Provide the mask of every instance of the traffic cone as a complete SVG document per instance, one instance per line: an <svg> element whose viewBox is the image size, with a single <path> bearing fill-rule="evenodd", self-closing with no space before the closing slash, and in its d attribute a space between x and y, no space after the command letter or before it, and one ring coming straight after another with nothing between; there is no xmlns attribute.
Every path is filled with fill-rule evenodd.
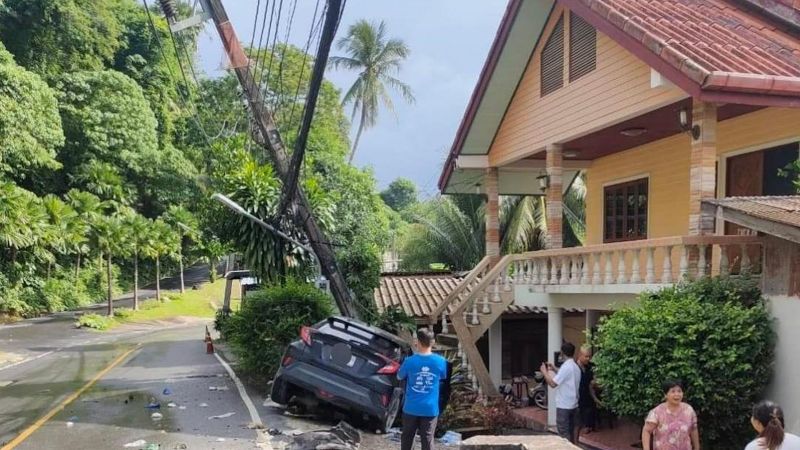
<svg viewBox="0 0 800 450"><path fill-rule="evenodd" d="M213 354L214 352L214 348L212 339L209 331L208 326L206 326L205 339L206 346L206 350L207 354Z"/></svg>

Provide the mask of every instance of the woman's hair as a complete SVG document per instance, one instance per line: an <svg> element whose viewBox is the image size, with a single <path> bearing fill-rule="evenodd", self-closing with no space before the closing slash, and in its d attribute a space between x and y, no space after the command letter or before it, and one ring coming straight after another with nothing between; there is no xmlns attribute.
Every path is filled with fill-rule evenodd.
<svg viewBox="0 0 800 450"><path fill-rule="evenodd" d="M663 383L662 384L662 390L663 394L667 394L672 388L676 387L680 387L682 389L680 390L685 390L684 384L681 380L673 379L672 380L668 380Z"/></svg>
<svg viewBox="0 0 800 450"><path fill-rule="evenodd" d="M764 444L768 450L774 450L778 448L784 440L784 417L783 412L779 405L771 401L765 400L756 404L753 408L752 413L752 417L762 424L765 427L759 436L764 439Z"/></svg>

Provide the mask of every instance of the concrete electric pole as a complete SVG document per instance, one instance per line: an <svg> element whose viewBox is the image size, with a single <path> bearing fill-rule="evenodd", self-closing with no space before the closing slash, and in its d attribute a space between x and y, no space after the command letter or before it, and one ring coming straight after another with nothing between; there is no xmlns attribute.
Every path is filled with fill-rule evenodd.
<svg viewBox="0 0 800 450"><path fill-rule="evenodd" d="M250 70L249 59L237 37L234 29L220 0L201 0L204 10L214 22L225 49L231 65L240 83L257 129L254 135L255 140L266 150L277 174L283 183L286 198L287 208L297 226L303 228L320 264L323 275L329 279L331 292L342 315L349 317L358 317L350 293L343 276L338 268L332 245L314 217L307 199L301 187L297 185L297 167L290 166L284 145L272 115L265 102ZM299 145L295 150L302 157L305 141L316 104L317 94L322 81L323 75L342 5L342 0L328 0L328 6L322 33L309 87L309 95L306 100L306 112L298 141Z"/></svg>

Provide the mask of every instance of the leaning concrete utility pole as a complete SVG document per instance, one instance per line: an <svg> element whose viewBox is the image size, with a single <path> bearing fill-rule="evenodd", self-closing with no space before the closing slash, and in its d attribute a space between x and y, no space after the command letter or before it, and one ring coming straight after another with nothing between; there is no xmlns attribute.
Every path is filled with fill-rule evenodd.
<svg viewBox="0 0 800 450"><path fill-rule="evenodd" d="M331 292L342 315L349 317L358 316L344 278L338 268L332 245L314 217L307 199L301 187L285 184L293 177L284 145L271 113L268 109L250 70L249 61L220 0L204 0L208 8L207 12L213 20L222 41L231 65L240 83L257 129L254 138L267 152L277 174L284 184L284 189L294 193L289 200L289 209L297 226L303 228L319 261L323 275L329 279ZM321 54L327 55L333 39L333 34L339 18L342 0L328 0L328 6L320 44ZM321 82L323 72L318 65L324 66L327 62L316 59L313 74L319 76L317 83ZM313 115L315 100L309 103L307 98L307 108L311 105L309 113ZM311 79L312 87L315 80Z"/></svg>

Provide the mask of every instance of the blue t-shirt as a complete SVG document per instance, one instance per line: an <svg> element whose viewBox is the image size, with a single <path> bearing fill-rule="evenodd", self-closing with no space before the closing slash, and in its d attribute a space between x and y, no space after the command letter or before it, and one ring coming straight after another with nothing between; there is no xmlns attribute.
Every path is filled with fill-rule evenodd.
<svg viewBox="0 0 800 450"><path fill-rule="evenodd" d="M447 377L447 360L441 356L436 354L421 355L415 354L405 360L399 370L398 375L399 380L407 379L406 391L403 412L410 415L425 417L435 417L439 415L439 383Z"/></svg>

